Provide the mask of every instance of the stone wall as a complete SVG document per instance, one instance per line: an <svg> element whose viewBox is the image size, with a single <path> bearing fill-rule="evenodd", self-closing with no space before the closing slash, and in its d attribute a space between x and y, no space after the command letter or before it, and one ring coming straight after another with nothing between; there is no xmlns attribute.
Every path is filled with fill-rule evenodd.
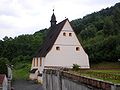
<svg viewBox="0 0 120 90"><path fill-rule="evenodd" d="M43 84L44 90L120 90L120 85L116 85L108 82L106 82L99 80L91 78L80 76L79 76L72 74L69 73L64 71L51 69L45 69L43 73Z"/></svg>

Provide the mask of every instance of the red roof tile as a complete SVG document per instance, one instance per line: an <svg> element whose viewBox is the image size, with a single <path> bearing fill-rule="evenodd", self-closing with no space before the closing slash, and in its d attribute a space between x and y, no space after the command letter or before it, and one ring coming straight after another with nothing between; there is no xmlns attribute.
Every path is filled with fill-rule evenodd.
<svg viewBox="0 0 120 90"><path fill-rule="evenodd" d="M0 86L1 86L5 77L5 74L0 74Z"/></svg>

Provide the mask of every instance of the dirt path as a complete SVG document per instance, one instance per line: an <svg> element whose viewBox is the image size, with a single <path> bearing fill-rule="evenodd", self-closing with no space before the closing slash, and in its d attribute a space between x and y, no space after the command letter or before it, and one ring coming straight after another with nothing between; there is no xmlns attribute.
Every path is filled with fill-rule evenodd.
<svg viewBox="0 0 120 90"><path fill-rule="evenodd" d="M14 90L43 90L42 85L38 84L34 83L36 82L25 80L17 80L13 82L13 86Z"/></svg>

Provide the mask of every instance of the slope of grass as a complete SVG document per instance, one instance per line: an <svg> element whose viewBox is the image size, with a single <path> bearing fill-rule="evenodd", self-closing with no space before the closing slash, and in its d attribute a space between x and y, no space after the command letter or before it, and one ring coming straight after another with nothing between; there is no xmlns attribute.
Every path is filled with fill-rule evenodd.
<svg viewBox="0 0 120 90"><path fill-rule="evenodd" d="M106 69L110 70L108 69L120 69L120 62L100 62L102 63L95 64L91 64L91 69L102 69L102 70Z"/></svg>
<svg viewBox="0 0 120 90"><path fill-rule="evenodd" d="M30 63L20 63L16 64L14 69L13 70L13 78L14 80L19 79L28 79L29 75L29 73L31 65Z"/></svg>
<svg viewBox="0 0 120 90"><path fill-rule="evenodd" d="M101 63L92 65L90 70L85 70L73 71L73 70L69 72L79 75L84 76L85 76L98 79L111 82L116 84L120 84L120 63L116 63L104 62L105 63Z"/></svg>

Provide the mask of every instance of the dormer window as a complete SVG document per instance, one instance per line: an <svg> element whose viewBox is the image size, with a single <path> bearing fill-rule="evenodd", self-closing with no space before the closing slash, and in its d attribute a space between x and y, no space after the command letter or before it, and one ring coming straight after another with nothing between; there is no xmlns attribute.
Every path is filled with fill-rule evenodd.
<svg viewBox="0 0 120 90"><path fill-rule="evenodd" d="M72 33L69 33L69 36L72 36Z"/></svg>
<svg viewBox="0 0 120 90"><path fill-rule="evenodd" d="M60 47L56 47L56 50L60 50Z"/></svg>
<svg viewBox="0 0 120 90"><path fill-rule="evenodd" d="M76 51L80 51L80 48L78 47L76 47Z"/></svg>
<svg viewBox="0 0 120 90"><path fill-rule="evenodd" d="M66 33L64 31L63 36L66 36Z"/></svg>

